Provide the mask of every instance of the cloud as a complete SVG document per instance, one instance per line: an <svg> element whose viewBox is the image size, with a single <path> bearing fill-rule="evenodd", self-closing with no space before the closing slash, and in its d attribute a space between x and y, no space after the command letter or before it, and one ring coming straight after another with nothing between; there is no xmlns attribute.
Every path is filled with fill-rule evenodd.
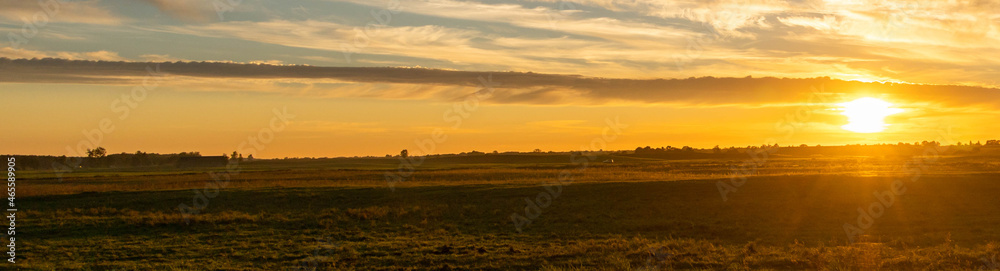
<svg viewBox="0 0 1000 271"><path fill-rule="evenodd" d="M173 17L184 21L195 22L204 22L209 21L212 17L216 15L215 10L215 0L142 0L159 9L161 11ZM224 0L222 1L227 4L233 1Z"/></svg>
<svg viewBox="0 0 1000 271"><path fill-rule="evenodd" d="M151 62L168 62L185 61L189 61L191 60L186 60L169 56L170 55L160 54L146 54L144 55L140 55L140 59L144 61Z"/></svg>
<svg viewBox="0 0 1000 271"><path fill-rule="evenodd" d="M680 78L709 75L723 77L807 77L830 76L836 79L996 86L1000 59L988 57L1000 53L1000 19L994 2L965 0L945 1L839 1L713 0L709 1L599 0L560 1L556 0L516 1L417 0L400 2L401 14L374 28L335 15L295 21L276 12L254 18L260 21L233 21L197 24L143 24L146 20L129 20L130 31L155 41L171 34L191 35L192 40L212 39L219 42L193 53L191 48L158 48L154 45L123 49L128 45L102 43L94 38L122 30L114 27L90 27L78 32L78 26L52 28L42 34L72 45L107 46L113 50L135 52L139 61L183 61L204 51L230 50L231 55L255 54L259 56L240 60L290 63L301 62L328 65L348 61L357 65L420 66L466 70L505 70L629 78ZM207 22L214 17L213 0L143 0L170 16L189 22ZM102 1L65 2L53 20L83 21L110 20L119 23L123 21L101 7ZM0 16L14 20L43 11L36 2L1 0L6 5ZM263 52L241 47L238 40L315 50L278 50ZM117 56L79 53L41 53L44 57L114 60ZM343 0L337 1L369 6L377 13L382 1ZM7 58L36 57L29 54L6 52ZM90 4L77 14L75 4ZM255 10L254 3L245 2L242 7ZM406 14L420 14L416 20L406 19ZM16 25L2 30L20 31Z"/></svg>
<svg viewBox="0 0 1000 271"><path fill-rule="evenodd" d="M690 0L664 1L656 0L582 0L573 2L577 5L570 5L573 9L592 6L623 13L636 13L641 15L667 19L679 19L688 21L690 25L701 26L700 30L716 33L726 37L754 38L755 34L748 30L754 28L768 28L769 26L764 19L767 15L795 9L794 2L771 0L714 0L710 1ZM552 3L552 5L561 5L562 0L536 0L536 2Z"/></svg>
<svg viewBox="0 0 1000 271"><path fill-rule="evenodd" d="M469 29L454 28L435 25L415 26L384 26L363 34L359 28L336 23L317 21L291 21L277 20L262 22L228 22L205 25L163 27L159 31L208 37L229 37L292 47L315 49L335 52L337 57L343 57L343 53L386 55L438 60L461 66L485 66L495 70L530 70L534 68L543 68L550 72L561 72L578 71L588 63L575 63L552 60L586 57L592 62L605 64L601 66L590 66L596 71L604 70L611 73L622 69L613 62L621 60L643 61L642 57L633 54L650 53L645 60L658 59L665 62L673 59L648 49L636 49L628 53L615 50L611 42L591 42L564 37L552 38L536 38L504 37ZM536 50L528 50L529 45Z"/></svg>
<svg viewBox="0 0 1000 271"><path fill-rule="evenodd" d="M471 1L439 0L418 0L405 2L400 8L407 13L414 13L437 17L509 24L522 27L555 31L571 34L611 39L626 42L638 39L656 39L662 42L666 39L678 38L697 33L676 26L629 21L607 17L593 17L580 10L572 9L561 9L557 6L528 8L517 4L488 4ZM377 7L377 3L360 0L346 0L346 2Z"/></svg>
<svg viewBox="0 0 1000 271"><path fill-rule="evenodd" d="M36 26L43 25L49 22L78 23L108 25L116 25L120 24L125 20L113 14L108 10L101 7L98 0L82 1L75 1L43 0L35 1L13 0L0 0L0 17L14 22L23 23L25 19L30 21Z"/></svg>
<svg viewBox="0 0 1000 271"><path fill-rule="evenodd" d="M832 16L814 17L793 16L791 17L786 17L778 18L779 21L784 24L790 26L800 26L812 28L818 30L824 31L828 31L833 30L838 27L837 24L836 18Z"/></svg>
<svg viewBox="0 0 1000 271"><path fill-rule="evenodd" d="M56 58L70 60L91 60L114 61L125 61L130 59L122 57L115 52L100 50L102 51L84 52L69 52L65 51L47 52L23 49L17 49L9 47L0 47L0 57L4 57L14 59L23 58L21 59L42 58Z"/></svg>
<svg viewBox="0 0 1000 271"><path fill-rule="evenodd" d="M409 68L383 68L284 66L261 64L215 63L159 63L74 61L59 59L21 60L1 59L0 68L2 82L43 83L138 84L146 73L146 68L155 66L172 77L163 84L213 91L258 91L279 92L291 95L305 95L329 97L362 97L392 99L416 99L452 102L462 100L484 90L480 77L495 83L494 90L485 103L553 105L662 104L684 107L714 107L727 106L744 107L797 106L810 100L815 92L822 96L845 96L883 95L902 104L933 104L943 107L957 107L972 110L1000 110L1000 90L991 88L939 85L920 85L832 80L827 78L799 79L753 78L625 79L587 77L572 75L507 72L478 72Z"/></svg>
<svg viewBox="0 0 1000 271"><path fill-rule="evenodd" d="M262 21L236 21L191 25L143 26L145 30L210 38L234 39L330 52L299 56L297 60L324 64L349 62L363 65L422 66L468 70L507 70L635 78L679 78L708 75L726 77L758 76L793 77L830 76L837 79L942 84L961 84L995 86L1000 59L980 56L995 55L999 26L995 14L981 10L992 5L973 1L930 2L924 1L823 1L715 0L711 1L587 0L569 2L549 1L499 1L415 0L400 3L402 13L449 19L430 24L419 24L423 20L403 21L397 14L384 25L351 24L348 20L291 20L278 16ZM337 1L370 6L375 12L384 7L377 1L343 0ZM297 58L273 55L260 57L291 62ZM954 11L945 15L941 10Z"/></svg>

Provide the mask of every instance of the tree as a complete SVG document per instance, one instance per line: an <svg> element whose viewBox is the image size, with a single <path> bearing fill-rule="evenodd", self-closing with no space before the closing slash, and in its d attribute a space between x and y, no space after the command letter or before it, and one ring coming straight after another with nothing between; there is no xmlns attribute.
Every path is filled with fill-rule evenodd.
<svg viewBox="0 0 1000 271"><path fill-rule="evenodd" d="M249 154L247 158L249 161L252 161L254 158L252 154Z"/></svg>
<svg viewBox="0 0 1000 271"><path fill-rule="evenodd" d="M237 160L237 158L239 155L237 151L233 151L232 155L230 155L230 159L233 160Z"/></svg>
<svg viewBox="0 0 1000 271"><path fill-rule="evenodd" d="M713 153L718 154L722 153L722 151L719 145L717 145L712 149Z"/></svg>
<svg viewBox="0 0 1000 271"><path fill-rule="evenodd" d="M403 158L407 158L408 156L408 151L407 149L403 149L400 153L400 156Z"/></svg>
<svg viewBox="0 0 1000 271"><path fill-rule="evenodd" d="M136 151L136 153L134 154L132 162L133 166L135 166L146 165L150 163L148 156L148 154L140 151Z"/></svg>
<svg viewBox="0 0 1000 271"><path fill-rule="evenodd" d="M94 149L87 149L87 153L89 158L98 158L105 157L106 155L106 149L102 147L98 147Z"/></svg>

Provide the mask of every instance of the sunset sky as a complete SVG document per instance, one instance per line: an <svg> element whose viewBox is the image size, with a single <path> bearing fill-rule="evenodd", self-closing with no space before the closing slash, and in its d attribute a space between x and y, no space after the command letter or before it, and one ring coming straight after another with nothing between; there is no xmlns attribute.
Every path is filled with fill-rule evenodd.
<svg viewBox="0 0 1000 271"><path fill-rule="evenodd" d="M422 155L413 141L427 139L438 128L448 137L433 152L563 150L585 149L615 119L624 126L622 135L607 143L607 149L633 149L638 146L690 146L697 147L762 145L770 137L782 145L829 145L909 142L940 139L940 131L950 129L952 138L965 142L1000 138L1000 2L975 0L927 1L715 1L591 0L565 1L353 0L275 1L244 0L42 1L0 0L0 58L37 60L0 63L0 96L4 100L0 153L70 155L85 135L109 119L114 128L97 142L111 153L143 151L165 153L197 151L210 156L233 152L239 144L268 126L276 109L295 116L255 157L322 157L397 154L403 148ZM862 133L844 129L849 117L842 114L843 104L867 96L893 104L883 132ZM149 90L123 114L121 99L145 84ZM127 61L133 64L72 62L61 60ZM185 65L159 62L198 62Z"/></svg>

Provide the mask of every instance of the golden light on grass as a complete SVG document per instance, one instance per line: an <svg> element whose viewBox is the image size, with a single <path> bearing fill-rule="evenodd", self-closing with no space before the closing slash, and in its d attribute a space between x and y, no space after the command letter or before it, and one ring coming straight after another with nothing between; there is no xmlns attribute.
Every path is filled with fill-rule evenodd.
<svg viewBox="0 0 1000 271"><path fill-rule="evenodd" d="M891 115L903 112L903 110L898 108L892 108L893 104L879 99L868 97L864 97L849 102L837 104L843 109L842 114L848 117L848 124L842 126L843 129L854 132L861 133L874 133L883 131L889 125L885 123L885 118Z"/></svg>

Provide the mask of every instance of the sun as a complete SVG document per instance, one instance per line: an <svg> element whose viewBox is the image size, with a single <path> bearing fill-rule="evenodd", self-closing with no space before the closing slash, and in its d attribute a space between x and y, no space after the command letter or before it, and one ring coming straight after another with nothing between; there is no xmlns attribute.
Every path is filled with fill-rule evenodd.
<svg viewBox="0 0 1000 271"><path fill-rule="evenodd" d="M888 116L903 112L903 110L898 108L892 108L893 104L876 98L864 97L849 102L837 104L844 110L841 114L847 116L848 120L848 124L842 126L843 129L858 133L874 133L884 131L888 125L883 120Z"/></svg>

